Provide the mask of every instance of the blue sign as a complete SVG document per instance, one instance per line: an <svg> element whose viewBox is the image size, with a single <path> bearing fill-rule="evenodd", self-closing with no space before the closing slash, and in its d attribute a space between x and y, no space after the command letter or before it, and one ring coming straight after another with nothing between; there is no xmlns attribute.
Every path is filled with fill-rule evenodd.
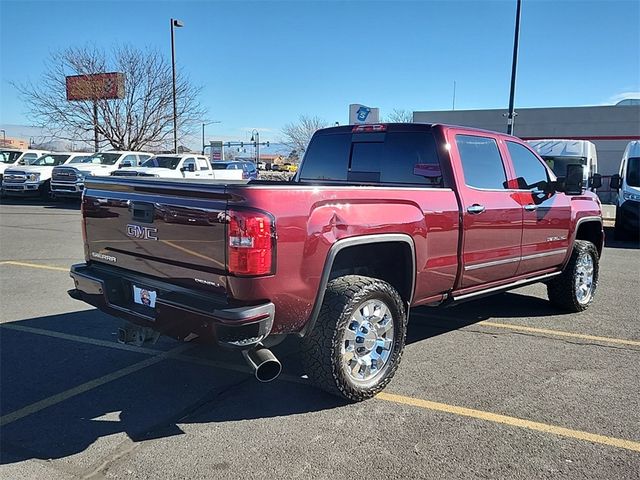
<svg viewBox="0 0 640 480"><path fill-rule="evenodd" d="M361 106L356 113L357 113L357 117L358 121L363 122L365 122L371 111L371 109L367 107Z"/></svg>

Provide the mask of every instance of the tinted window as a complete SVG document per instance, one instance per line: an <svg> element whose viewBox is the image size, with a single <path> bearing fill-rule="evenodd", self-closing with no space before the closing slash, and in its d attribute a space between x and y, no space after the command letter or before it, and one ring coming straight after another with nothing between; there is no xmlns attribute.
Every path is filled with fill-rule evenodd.
<svg viewBox="0 0 640 480"><path fill-rule="evenodd" d="M127 163L133 166L137 166L138 164L138 158L136 155L130 154L131 155L127 155L122 159L121 163Z"/></svg>
<svg viewBox="0 0 640 480"><path fill-rule="evenodd" d="M183 168L187 169L188 167L188 165L193 165L194 170L197 170L195 162L195 159L191 157L190 157L186 159L185 160L183 164Z"/></svg>
<svg viewBox="0 0 640 480"><path fill-rule="evenodd" d="M306 180L347 180L347 174L351 141L351 133L343 133L341 134L334 134L316 135L311 142L305 154L300 178Z"/></svg>
<svg viewBox="0 0 640 480"><path fill-rule="evenodd" d="M628 185L635 187L640 187L640 157L631 157L628 159L626 180Z"/></svg>
<svg viewBox="0 0 640 480"><path fill-rule="evenodd" d="M316 137L311 144L304 163L301 178L317 180L325 179L336 180L346 180L353 182L376 182L392 184L419 184L433 186L442 186L442 177L434 138L430 132L391 132L384 134L352 134L346 133ZM310 177L308 171L318 172L316 177ZM353 141L349 159L349 143Z"/></svg>
<svg viewBox="0 0 640 480"><path fill-rule="evenodd" d="M529 188L538 183L544 181L548 181L547 171L541 162L532 152L522 145L514 142L507 141L506 143L515 171L516 177L522 177Z"/></svg>
<svg viewBox="0 0 640 480"><path fill-rule="evenodd" d="M456 135L456 143L459 151L464 172L465 182L469 186L486 189L503 189L506 181L505 171L496 141L492 138L464 135Z"/></svg>

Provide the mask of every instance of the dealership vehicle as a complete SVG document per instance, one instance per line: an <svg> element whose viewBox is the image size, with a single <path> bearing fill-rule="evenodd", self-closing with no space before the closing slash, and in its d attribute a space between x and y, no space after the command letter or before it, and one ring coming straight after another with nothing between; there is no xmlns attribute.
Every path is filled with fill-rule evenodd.
<svg viewBox="0 0 640 480"><path fill-rule="evenodd" d="M4 176L2 180L2 190L3 194L14 196L32 196L37 195L46 198L50 196L50 182L53 170L57 165L67 165L80 163L92 155L87 153L67 152L51 152L41 156L28 165L21 167L12 167L4 171Z"/></svg>
<svg viewBox="0 0 640 480"><path fill-rule="evenodd" d="M116 170L111 173L112 176L134 176L189 179L202 178L213 179L213 173L208 158L202 155L190 154L164 154L154 156L146 160L138 167L129 168Z"/></svg>
<svg viewBox="0 0 640 480"><path fill-rule="evenodd" d="M17 166L28 165L47 152L42 150L22 149L4 149L0 149L0 182L5 170L10 167Z"/></svg>
<svg viewBox="0 0 640 480"><path fill-rule="evenodd" d="M583 190L582 165L569 165L563 179L558 179L528 145L513 136L463 127L422 124L379 124L326 128L314 133L299 170L291 182L245 181L222 183L134 177L88 178L82 206L86 262L70 267L75 287L69 294L129 322L120 332L120 340L142 342L152 331L187 341L196 338L241 350L260 381L275 379L282 367L269 348L290 335L301 336L301 358L310 381L327 391L356 402L373 396L389 383L399 365L404 347L409 308L418 305L448 305L537 282L546 282L550 302L569 312L581 312L592 303L597 286L599 260L603 245L601 205L594 193Z"/></svg>
<svg viewBox="0 0 640 480"><path fill-rule="evenodd" d="M592 142L584 140L542 139L540 140L529 140L528 142L543 160L544 160L557 176L563 176L568 165L577 163L583 165L583 177L584 185L592 186L591 180L598 171L598 166L596 146Z"/></svg>
<svg viewBox="0 0 640 480"><path fill-rule="evenodd" d="M66 165L54 167L51 180L51 193L54 198L80 198L84 189L84 182L87 177L96 176L109 176L112 172L121 168L138 166L153 155L149 153L130 151L108 151L95 153L76 166L68 166Z"/></svg>
<svg viewBox="0 0 640 480"><path fill-rule="evenodd" d="M241 171L241 176L238 178L249 180L256 180L258 176L258 171L255 164L251 161L245 160L238 160L234 161L216 161L211 163L216 178L225 178L220 176L219 175L224 171Z"/></svg>
<svg viewBox="0 0 640 480"><path fill-rule="evenodd" d="M616 216L614 232L617 239L626 239L633 235L638 236L640 233L640 141L632 141L626 146L620 166L619 173L613 176L611 180L611 188L619 191L616 205Z"/></svg>

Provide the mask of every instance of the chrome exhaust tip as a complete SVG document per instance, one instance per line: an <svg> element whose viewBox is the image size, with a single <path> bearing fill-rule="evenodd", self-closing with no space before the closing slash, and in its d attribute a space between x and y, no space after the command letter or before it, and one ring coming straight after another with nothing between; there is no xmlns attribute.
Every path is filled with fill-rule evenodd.
<svg viewBox="0 0 640 480"><path fill-rule="evenodd" d="M275 380L280 374L282 369L282 365L272 352L261 344L259 344L250 350L245 350L242 352L245 359L254 372L256 379L261 382L269 382Z"/></svg>

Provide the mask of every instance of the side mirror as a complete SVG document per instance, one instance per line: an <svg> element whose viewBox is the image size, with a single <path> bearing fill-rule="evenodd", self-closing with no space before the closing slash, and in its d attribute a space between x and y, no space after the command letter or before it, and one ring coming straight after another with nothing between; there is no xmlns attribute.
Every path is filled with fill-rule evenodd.
<svg viewBox="0 0 640 480"><path fill-rule="evenodd" d="M571 164L567 165L566 176L564 180L564 193L568 195L578 195L582 194L584 188L583 169L583 165L579 164Z"/></svg>
<svg viewBox="0 0 640 480"><path fill-rule="evenodd" d="M602 178L601 174L600 174L595 173L589 180L589 187L593 189L597 189L602 187Z"/></svg>
<svg viewBox="0 0 640 480"><path fill-rule="evenodd" d="M619 190L622 186L622 179L620 175L618 174L613 174L610 180L610 188L614 190Z"/></svg>
<svg viewBox="0 0 640 480"><path fill-rule="evenodd" d="M180 171L181 170L183 172L195 172L195 165L192 163L190 163L185 166L181 167Z"/></svg>
<svg viewBox="0 0 640 480"><path fill-rule="evenodd" d="M133 167L133 163L129 161L125 161L120 164L119 168L124 168Z"/></svg>

